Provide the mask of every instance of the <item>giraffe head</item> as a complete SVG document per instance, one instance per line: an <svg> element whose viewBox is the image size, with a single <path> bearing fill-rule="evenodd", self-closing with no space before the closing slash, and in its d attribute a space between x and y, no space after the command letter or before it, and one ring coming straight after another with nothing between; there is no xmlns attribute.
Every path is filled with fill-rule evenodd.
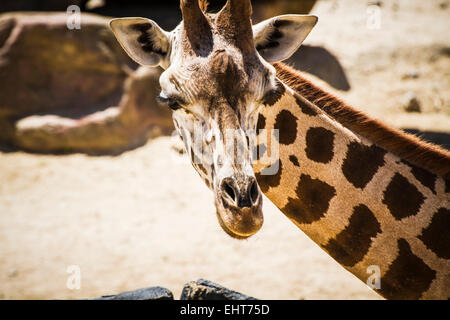
<svg viewBox="0 0 450 320"><path fill-rule="evenodd" d="M218 14L205 13L205 2L196 0L181 0L182 22L171 32L164 31L154 21L143 18L121 18L112 20L110 25L119 42L132 59L144 66L160 66L165 69L160 78L161 92L158 98L172 109L174 124L185 145L194 167L214 194L219 223L228 234L239 239L246 238L257 232L263 224L262 205L262 195L257 183L252 166L253 157L252 142L256 137L256 126L260 109L272 105L282 95L284 87L276 78L276 71L270 63L287 59L296 51L317 21L316 16L287 15L275 17L252 26L251 21L251 0L229 0Z"/></svg>

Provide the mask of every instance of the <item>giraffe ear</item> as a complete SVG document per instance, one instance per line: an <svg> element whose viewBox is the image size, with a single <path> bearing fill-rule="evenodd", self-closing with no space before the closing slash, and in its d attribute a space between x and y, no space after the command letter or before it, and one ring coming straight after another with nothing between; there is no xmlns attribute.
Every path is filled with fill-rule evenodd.
<svg viewBox="0 0 450 320"><path fill-rule="evenodd" d="M316 16L310 15L282 15L261 22L253 26L254 41L257 50L262 57L269 62L277 62L287 59L296 51L315 25L318 19Z"/></svg>
<svg viewBox="0 0 450 320"><path fill-rule="evenodd" d="M119 43L122 47L133 60L142 65L149 66L155 66L161 64L168 54L170 46L169 34L158 26L158 24L151 20L144 18L118 18L110 21L110 26Z"/></svg>

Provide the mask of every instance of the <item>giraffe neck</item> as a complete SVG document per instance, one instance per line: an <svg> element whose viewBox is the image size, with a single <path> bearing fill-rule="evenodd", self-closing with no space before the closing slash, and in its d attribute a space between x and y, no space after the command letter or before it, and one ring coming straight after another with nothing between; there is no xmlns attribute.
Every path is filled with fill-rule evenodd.
<svg viewBox="0 0 450 320"><path fill-rule="evenodd" d="M364 282L371 276L370 272L379 272L381 288L376 291L384 297L393 299L450 298L450 239L448 231L450 227L450 197L448 182L442 177L406 161L357 132L350 130L288 86L284 86L285 92L276 103L262 109L258 123L259 129L279 129L279 138L270 138L278 143L279 157L277 174L265 175L269 153L268 148L254 168L261 190L281 211L315 242L338 262Z"/></svg>

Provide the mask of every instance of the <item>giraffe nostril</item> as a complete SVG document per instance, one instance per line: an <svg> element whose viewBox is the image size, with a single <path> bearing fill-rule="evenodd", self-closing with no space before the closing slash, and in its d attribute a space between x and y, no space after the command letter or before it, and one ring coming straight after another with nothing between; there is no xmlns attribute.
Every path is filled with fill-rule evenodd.
<svg viewBox="0 0 450 320"><path fill-rule="evenodd" d="M224 179L220 185L223 200L234 207L243 208L249 208L257 206L259 203L260 191L256 179L253 177L247 177L244 181L240 181L241 184L241 188L239 188L239 181L236 182L235 178L228 177Z"/></svg>
<svg viewBox="0 0 450 320"><path fill-rule="evenodd" d="M252 181L251 185L249 189L249 194L252 204L255 204L257 202L259 195L259 193L257 183L256 181Z"/></svg>
<svg viewBox="0 0 450 320"><path fill-rule="evenodd" d="M227 181L224 181L223 184L223 189L226 194L230 197L233 202L236 202L236 195L234 190Z"/></svg>

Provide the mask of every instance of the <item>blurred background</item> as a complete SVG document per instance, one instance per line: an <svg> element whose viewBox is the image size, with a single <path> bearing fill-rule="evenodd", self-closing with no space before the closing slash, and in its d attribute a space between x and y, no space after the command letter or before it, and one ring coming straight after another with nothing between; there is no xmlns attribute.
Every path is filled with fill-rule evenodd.
<svg viewBox="0 0 450 320"><path fill-rule="evenodd" d="M110 17L141 16L151 18L168 31L180 22L179 1L45 0L3 0L0 4L0 299L68 299L93 297L151 286L166 286L178 298L184 283L201 277L255 297L265 299L380 299L368 287L340 266L306 236L266 199L264 204L265 224L259 233L245 241L234 240L224 233L217 222L212 195L184 157L177 152L170 111L154 102L159 89L160 69L139 67L125 54L108 28ZM417 134L446 148L450 147L450 0L386 0L374 1L352 0L254 1L254 23L276 15L291 13L318 15L319 21L300 49L287 62L303 72L306 77L360 110L397 128ZM68 266L79 266L82 286L78 290L67 286ZM210 1L210 12L218 11L225 1ZM77 29L77 7L82 13Z"/></svg>

